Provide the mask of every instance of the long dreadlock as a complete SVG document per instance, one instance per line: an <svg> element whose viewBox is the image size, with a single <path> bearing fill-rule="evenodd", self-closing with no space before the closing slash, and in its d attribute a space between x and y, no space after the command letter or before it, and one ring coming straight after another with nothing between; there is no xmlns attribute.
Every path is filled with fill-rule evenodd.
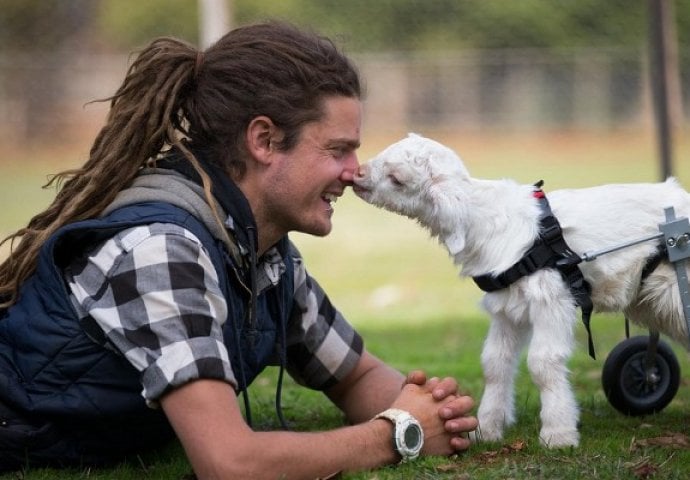
<svg viewBox="0 0 690 480"><path fill-rule="evenodd" d="M0 307L9 306L16 301L19 285L34 271L41 246L57 229L66 224L99 215L113 200L118 193L130 183L148 160L153 158L167 145L175 145L184 150L181 140L182 129L181 106L184 95L188 93L197 53L195 49L182 41L170 38L162 38L156 40L143 50L129 68L124 82L113 96L102 101L110 101L110 109L105 125L98 134L91 148L88 161L80 168L63 171L52 177L46 186L56 186L59 190L51 205L29 221L28 225L5 238L1 243L10 242L12 252L8 259L0 265Z"/></svg>

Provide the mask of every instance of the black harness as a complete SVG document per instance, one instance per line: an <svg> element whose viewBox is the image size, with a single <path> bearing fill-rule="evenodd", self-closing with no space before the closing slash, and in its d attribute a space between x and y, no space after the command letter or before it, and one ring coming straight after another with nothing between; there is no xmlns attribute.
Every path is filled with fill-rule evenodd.
<svg viewBox="0 0 690 480"><path fill-rule="evenodd" d="M534 197L538 200L541 210L539 235L530 248L519 261L499 275L483 275L472 277L480 289L486 292L491 292L506 288L519 279L529 275L543 268L555 268L561 275L582 311L582 319L588 335L588 341L589 355L595 359L595 352L590 327L590 322L593 306L591 298L591 287L584 278L578 264L582 262L582 258L571 250L563 237L561 227L551 209L548 201L542 189L543 181L539 180L535 185Z"/></svg>

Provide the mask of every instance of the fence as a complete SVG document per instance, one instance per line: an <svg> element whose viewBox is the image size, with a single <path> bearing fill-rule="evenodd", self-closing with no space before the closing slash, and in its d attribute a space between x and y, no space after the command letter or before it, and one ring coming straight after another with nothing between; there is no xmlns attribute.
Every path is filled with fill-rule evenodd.
<svg viewBox="0 0 690 480"><path fill-rule="evenodd" d="M417 54L375 54L354 56L367 83L366 128L380 130L437 129L471 131L549 129L612 129L647 128L652 120L647 55L642 51L624 49L549 51L531 49L445 52L422 56ZM68 141L86 130L89 134L104 114L101 107L84 107L87 102L111 95L120 83L127 67L128 57L124 55L79 55L38 59L34 56L13 55L0 58L0 138L3 142ZM682 91L690 92L690 74L686 70L681 78ZM689 111L690 100L685 97L683 111ZM686 57L680 64L690 63Z"/></svg>
<svg viewBox="0 0 690 480"><path fill-rule="evenodd" d="M555 52L532 50L511 50L446 53L433 58L385 56L366 57L359 59L371 90L368 111L370 123L378 128L408 126L412 128L441 128L469 130L489 130L637 128L646 126L652 120L651 111L648 65L644 51L614 50L578 50Z"/></svg>

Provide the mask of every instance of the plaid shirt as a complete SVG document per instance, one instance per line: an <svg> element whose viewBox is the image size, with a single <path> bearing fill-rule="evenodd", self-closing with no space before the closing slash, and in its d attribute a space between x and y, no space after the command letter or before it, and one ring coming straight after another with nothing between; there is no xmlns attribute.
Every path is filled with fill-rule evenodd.
<svg viewBox="0 0 690 480"><path fill-rule="evenodd" d="M223 342L222 327L227 317L227 305L220 288L217 273L201 242L190 232L174 224L155 223L122 231L73 262L65 271L73 304L81 320L90 317L102 329L109 342L142 374L143 396L150 406L155 406L162 393L198 378L223 379L237 388L238 383L231 367L227 347ZM297 381L312 388L320 389L341 379L354 367L362 351L361 338L336 309L332 308L323 290L308 274L300 257L295 257L295 291L293 312L287 328L287 346L301 345L300 351L309 351L308 358L288 359L288 370ZM260 288L268 288L277 283L286 266L277 250L272 249L263 256L258 267Z"/></svg>

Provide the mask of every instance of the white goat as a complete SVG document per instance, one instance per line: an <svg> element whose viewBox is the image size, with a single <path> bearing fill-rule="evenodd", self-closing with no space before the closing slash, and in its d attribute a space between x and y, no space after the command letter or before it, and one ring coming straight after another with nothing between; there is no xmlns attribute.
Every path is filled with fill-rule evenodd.
<svg viewBox="0 0 690 480"><path fill-rule="evenodd" d="M539 235L540 207L533 185L522 185L508 179L486 180L472 178L455 152L441 144L414 133L387 148L359 169L355 179L354 192L366 202L415 219L445 246L464 276L499 275L520 260ZM505 427L515 422L514 383L520 352L529 340L527 363L532 379L540 390L541 410L540 443L550 447L577 446L579 409L569 381L567 363L574 349L574 330L578 317L576 300L559 272L553 268L543 268L503 289L485 294L482 303L492 319L481 357L486 386L477 412L483 440L501 440ZM581 254L657 233L659 224L665 221L664 208L673 205L678 217L690 216L690 195L672 178L665 182L652 184L613 184L581 189L558 190L547 193L548 201L562 228L563 237L574 252ZM580 264L582 273L592 289L591 296L595 311L624 312L632 322L655 329L687 345L687 332L675 273L669 262L664 261L642 282L640 276L647 259L656 252L656 242L645 242Z"/></svg>

